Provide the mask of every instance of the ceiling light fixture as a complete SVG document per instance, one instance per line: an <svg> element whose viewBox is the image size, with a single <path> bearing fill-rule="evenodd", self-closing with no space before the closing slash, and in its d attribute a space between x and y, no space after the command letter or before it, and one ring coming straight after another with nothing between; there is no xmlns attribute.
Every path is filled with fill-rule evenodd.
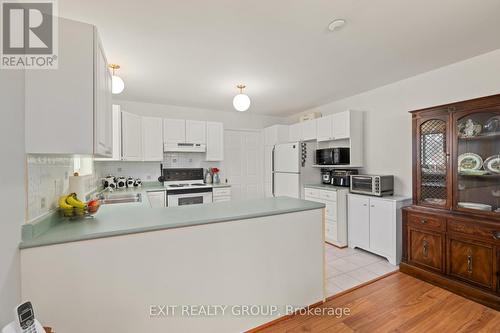
<svg viewBox="0 0 500 333"><path fill-rule="evenodd" d="M109 64L109 68L113 69L112 70L112 93L115 94L120 94L124 89L124 82L120 77L115 75L115 71L119 69L120 69L120 65L114 64Z"/></svg>
<svg viewBox="0 0 500 333"><path fill-rule="evenodd" d="M340 30L341 28L345 26L346 22L346 20L342 19L334 19L328 26L328 30L331 31L331 32Z"/></svg>
<svg viewBox="0 0 500 333"><path fill-rule="evenodd" d="M240 93L236 95L233 99L233 105L236 110L242 112L246 111L249 109L251 102L249 97L245 94L243 94L243 89L247 88L246 87L245 85L241 84L240 84L236 86L240 91Z"/></svg>

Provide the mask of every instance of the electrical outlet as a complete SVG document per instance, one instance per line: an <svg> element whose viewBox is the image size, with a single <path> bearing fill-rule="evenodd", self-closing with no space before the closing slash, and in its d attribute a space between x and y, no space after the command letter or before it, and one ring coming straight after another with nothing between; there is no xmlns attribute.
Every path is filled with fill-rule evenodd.
<svg viewBox="0 0 500 333"><path fill-rule="evenodd" d="M147 180L151 180L152 177L149 175L147 176Z"/></svg>
<svg viewBox="0 0 500 333"><path fill-rule="evenodd" d="M46 198L44 197L42 197L40 203L40 207L41 209L45 209L46 207Z"/></svg>
<svg viewBox="0 0 500 333"><path fill-rule="evenodd" d="M122 172L122 168L120 167L118 167L117 170L117 172Z"/></svg>

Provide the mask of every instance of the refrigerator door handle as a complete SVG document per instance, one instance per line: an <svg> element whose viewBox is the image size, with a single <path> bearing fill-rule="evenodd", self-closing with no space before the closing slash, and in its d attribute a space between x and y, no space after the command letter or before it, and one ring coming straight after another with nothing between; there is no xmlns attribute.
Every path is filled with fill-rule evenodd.
<svg viewBox="0 0 500 333"><path fill-rule="evenodd" d="M274 168L275 150L275 146L273 146L272 153L272 196L275 197L275 172Z"/></svg>

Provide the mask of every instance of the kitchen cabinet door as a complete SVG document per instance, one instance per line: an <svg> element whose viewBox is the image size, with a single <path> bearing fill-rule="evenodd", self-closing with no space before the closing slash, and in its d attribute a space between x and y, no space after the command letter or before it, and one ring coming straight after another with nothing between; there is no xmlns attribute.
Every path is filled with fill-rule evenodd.
<svg viewBox="0 0 500 333"><path fill-rule="evenodd" d="M325 116L327 117L323 117L316 119L317 133L317 141L319 142L332 140L333 134L333 116Z"/></svg>
<svg viewBox="0 0 500 333"><path fill-rule="evenodd" d="M147 194L150 205L151 208L155 208L166 207L166 192L164 191L156 191L154 192L148 192Z"/></svg>
<svg viewBox="0 0 500 333"><path fill-rule="evenodd" d="M101 157L112 157L113 149L113 121L111 95L111 75L108 68L108 65L102 44L96 30L94 29L95 54L94 75L94 154Z"/></svg>
<svg viewBox="0 0 500 333"><path fill-rule="evenodd" d="M288 142L289 136L289 130L287 125L274 125L264 129L265 145L268 146L272 146L277 144L282 143Z"/></svg>
<svg viewBox="0 0 500 333"><path fill-rule="evenodd" d="M186 142L189 143L205 144L206 142L206 122L204 121L200 121L186 120Z"/></svg>
<svg viewBox="0 0 500 333"><path fill-rule="evenodd" d="M163 127L162 118L152 117L142 117L142 143L143 161L163 161Z"/></svg>
<svg viewBox="0 0 500 333"><path fill-rule="evenodd" d="M349 246L354 247L358 246L365 249L369 249L370 243L370 224L369 199L350 195L348 199L348 228Z"/></svg>
<svg viewBox="0 0 500 333"><path fill-rule="evenodd" d="M122 159L130 161L138 161L142 160L142 138L141 117L127 112L122 112Z"/></svg>
<svg viewBox="0 0 500 333"><path fill-rule="evenodd" d="M339 113L333 114L332 119L332 135L333 139L337 140L340 139L346 139L350 137L350 111L347 111Z"/></svg>
<svg viewBox="0 0 500 333"><path fill-rule="evenodd" d="M301 140L304 141L316 140L317 138L317 134L316 121L317 120L313 119L300 123L302 127L301 130Z"/></svg>
<svg viewBox="0 0 500 333"><path fill-rule="evenodd" d="M301 131L302 127L301 123L297 123L289 126L289 141L292 142L297 142L302 140L302 135Z"/></svg>
<svg viewBox="0 0 500 333"><path fill-rule="evenodd" d="M186 142L186 121L182 119L164 119L163 124L164 128L163 133L165 143L182 143Z"/></svg>
<svg viewBox="0 0 500 333"><path fill-rule="evenodd" d="M393 218L395 209L393 201L378 200L373 198L370 201L370 226L369 230L370 234L370 249L382 255L391 255L394 251L395 245L395 241L394 237L395 233L394 229L396 223Z"/></svg>
<svg viewBox="0 0 500 333"><path fill-rule="evenodd" d="M217 122L206 122L206 161L223 161L224 157L224 130L223 123Z"/></svg>

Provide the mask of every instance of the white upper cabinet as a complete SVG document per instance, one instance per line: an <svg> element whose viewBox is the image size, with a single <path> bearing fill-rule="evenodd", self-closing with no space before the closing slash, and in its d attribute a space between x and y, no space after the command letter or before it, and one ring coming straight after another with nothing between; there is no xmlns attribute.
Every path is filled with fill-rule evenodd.
<svg viewBox="0 0 500 333"><path fill-rule="evenodd" d="M301 141L305 141L316 140L317 138L317 134L316 121L317 120L313 119L312 120L308 120L300 123L302 128L301 129Z"/></svg>
<svg viewBox="0 0 500 333"><path fill-rule="evenodd" d="M333 116L331 115L327 116L316 119L317 129L317 141L328 141L333 139Z"/></svg>
<svg viewBox="0 0 500 333"><path fill-rule="evenodd" d="M113 157L113 121L111 95L111 73L109 72L108 65L102 44L96 30L94 32L94 41L96 49L95 56L94 94L94 153L99 156Z"/></svg>
<svg viewBox="0 0 500 333"><path fill-rule="evenodd" d="M224 158L224 128L222 123L218 122L206 122L206 161L222 161Z"/></svg>
<svg viewBox="0 0 500 333"><path fill-rule="evenodd" d="M122 112L122 159L130 161L140 161L143 159L142 152L142 124L141 117L127 112Z"/></svg>
<svg viewBox="0 0 500 333"><path fill-rule="evenodd" d="M205 144L206 142L206 122L202 121L186 120L185 122L186 130L185 128L186 138L186 143L190 143Z"/></svg>
<svg viewBox="0 0 500 333"><path fill-rule="evenodd" d="M102 46L99 40L95 27L91 25L66 19L58 18L59 42L58 70L31 70L25 71L26 153L55 154L70 154L93 155L104 157L112 157L112 113L110 76Z"/></svg>
<svg viewBox="0 0 500 333"><path fill-rule="evenodd" d="M332 115L332 122L333 120L332 129L332 137L334 140L345 139L350 138L351 116L351 111L344 112L338 113Z"/></svg>
<svg viewBox="0 0 500 333"><path fill-rule="evenodd" d="M309 120L304 122L300 122L289 126L289 142L304 141L316 140L317 136L316 121L314 118L313 120Z"/></svg>
<svg viewBox="0 0 500 333"><path fill-rule="evenodd" d="M182 119L163 119L164 128L163 135L165 143L177 143L181 142L182 143L186 142L186 121Z"/></svg>
<svg viewBox="0 0 500 333"><path fill-rule="evenodd" d="M142 117L142 156L144 161L163 161L163 125L162 118L152 117Z"/></svg>
<svg viewBox="0 0 500 333"><path fill-rule="evenodd" d="M265 145L266 146L273 146L280 143L284 143L289 141L289 126L285 125L274 125L264 129Z"/></svg>
<svg viewBox="0 0 500 333"><path fill-rule="evenodd" d="M301 141L302 135L302 127L301 123L297 123L289 126L289 141L292 142Z"/></svg>

